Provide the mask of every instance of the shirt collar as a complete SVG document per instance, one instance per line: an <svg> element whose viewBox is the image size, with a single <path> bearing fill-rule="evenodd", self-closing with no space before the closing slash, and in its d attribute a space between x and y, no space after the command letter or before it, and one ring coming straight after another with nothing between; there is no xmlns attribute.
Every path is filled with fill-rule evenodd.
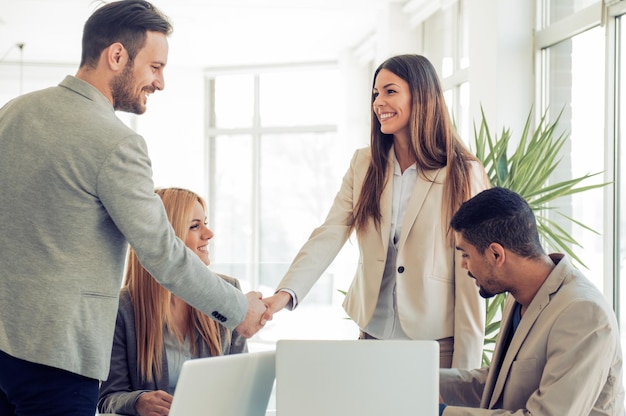
<svg viewBox="0 0 626 416"><path fill-rule="evenodd" d="M398 161L395 155L395 151L392 151L394 167L394 175L401 176L402 174L400 166ZM417 162L415 162L405 170L417 170L416 163Z"/></svg>

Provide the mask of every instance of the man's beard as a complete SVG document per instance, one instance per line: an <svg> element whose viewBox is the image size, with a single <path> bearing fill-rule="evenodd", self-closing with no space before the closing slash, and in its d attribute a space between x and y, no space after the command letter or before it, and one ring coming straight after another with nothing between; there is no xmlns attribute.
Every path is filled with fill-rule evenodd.
<svg viewBox="0 0 626 416"><path fill-rule="evenodd" d="M142 96L135 96L133 91L134 79L132 72L132 63L130 60L123 69L122 73L112 79L110 85L114 108L117 111L122 111L137 114L143 114L147 108L141 103Z"/></svg>
<svg viewBox="0 0 626 416"><path fill-rule="evenodd" d="M479 285L479 292L480 296L486 299L494 297L497 294L488 291L482 286ZM468 270L468 276L476 280L475 276L470 272Z"/></svg>
<svg viewBox="0 0 626 416"><path fill-rule="evenodd" d="M479 286L479 292L480 296L486 299L494 297L497 294L486 291L482 286Z"/></svg>

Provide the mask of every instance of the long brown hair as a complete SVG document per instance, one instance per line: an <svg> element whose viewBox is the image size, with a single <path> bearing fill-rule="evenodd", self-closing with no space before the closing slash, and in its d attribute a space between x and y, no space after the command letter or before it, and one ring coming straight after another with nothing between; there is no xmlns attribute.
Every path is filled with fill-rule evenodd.
<svg viewBox="0 0 626 416"><path fill-rule="evenodd" d="M162 367L164 334L165 327L177 337L182 344L186 336L191 340L192 355L196 357L198 353L195 340L197 333L209 347L212 356L222 355L221 343L222 339L220 329L215 321L191 306L186 305L191 318L189 324L184 333L177 331L175 325L171 324L171 316L170 305L172 293L158 284L140 263L132 247L128 253L126 274L124 285L129 291L133 304L135 319L139 375L146 381L152 381L154 372L155 377L159 378L163 371ZM189 230L189 220L196 201L206 210L206 204L200 196L188 190L177 188L166 188L155 191L162 199L170 222L177 236L184 240ZM228 337L231 332L226 332Z"/></svg>
<svg viewBox="0 0 626 416"><path fill-rule="evenodd" d="M383 62L374 72L373 87L378 74L383 68L390 71L408 83L412 98L410 122L411 139L409 144L411 153L415 160L420 174L424 177L423 171L447 167L447 174L444 185L444 194L447 200L444 228L449 231L448 222L461 203L471 197L470 162L478 162L460 140L450 119L439 80L434 68L427 58L420 55L406 54L392 57ZM386 179L389 152L393 144L393 135L381 133L381 126L372 106L371 121L371 160L355 210L354 226L357 231L364 229L371 220L378 229L381 220L380 199ZM372 93L372 105L376 97Z"/></svg>

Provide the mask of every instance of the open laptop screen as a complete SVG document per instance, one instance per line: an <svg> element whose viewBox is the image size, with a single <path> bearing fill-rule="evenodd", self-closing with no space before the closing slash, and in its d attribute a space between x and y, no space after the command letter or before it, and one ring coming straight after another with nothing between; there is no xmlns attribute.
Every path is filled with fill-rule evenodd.
<svg viewBox="0 0 626 416"><path fill-rule="evenodd" d="M189 360L184 362L177 385L169 416L264 416L274 383L275 375L275 351L260 351L239 354Z"/></svg>

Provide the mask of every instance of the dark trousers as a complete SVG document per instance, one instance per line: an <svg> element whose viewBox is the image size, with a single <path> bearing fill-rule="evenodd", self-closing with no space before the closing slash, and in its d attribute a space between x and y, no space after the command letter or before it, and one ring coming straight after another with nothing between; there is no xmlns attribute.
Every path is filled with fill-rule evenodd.
<svg viewBox="0 0 626 416"><path fill-rule="evenodd" d="M95 416L99 389L99 381L59 369L19 359L0 351L0 416Z"/></svg>

